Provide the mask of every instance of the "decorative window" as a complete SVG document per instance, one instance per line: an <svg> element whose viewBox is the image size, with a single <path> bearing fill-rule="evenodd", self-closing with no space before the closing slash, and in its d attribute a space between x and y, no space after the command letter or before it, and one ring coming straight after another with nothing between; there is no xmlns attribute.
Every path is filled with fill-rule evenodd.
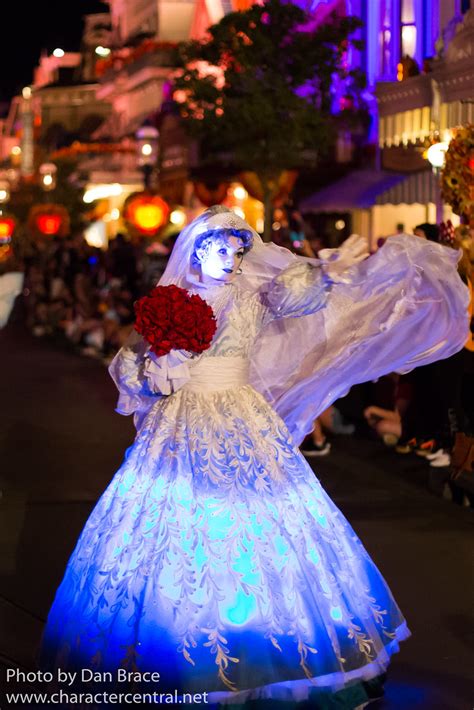
<svg viewBox="0 0 474 710"><path fill-rule="evenodd" d="M400 15L401 22L400 23L401 32L400 45L400 51L401 57L408 56L414 58L416 53L416 45L417 33L415 21L415 4L414 0L401 0Z"/></svg>
<svg viewBox="0 0 474 710"><path fill-rule="evenodd" d="M392 39L391 20L392 0L383 0L381 4L380 44L380 74L385 77L390 75L391 71L391 51Z"/></svg>

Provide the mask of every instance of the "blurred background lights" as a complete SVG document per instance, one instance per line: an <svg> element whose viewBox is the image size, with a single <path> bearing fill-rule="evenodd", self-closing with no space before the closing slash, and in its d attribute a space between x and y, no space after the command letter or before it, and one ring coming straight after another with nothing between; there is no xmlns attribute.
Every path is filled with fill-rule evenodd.
<svg viewBox="0 0 474 710"><path fill-rule="evenodd" d="M23 99L28 100L30 99L32 95L32 91L31 87L27 86L22 89L22 95Z"/></svg>
<svg viewBox="0 0 474 710"><path fill-rule="evenodd" d="M142 155L146 156L150 156L152 154L153 150L153 148L151 144L149 143L144 143L141 148L141 151Z"/></svg>
<svg viewBox="0 0 474 710"><path fill-rule="evenodd" d="M95 53L99 56L104 58L109 56L111 52L110 48L108 48L104 47L100 45L95 48Z"/></svg>
<svg viewBox="0 0 474 710"><path fill-rule="evenodd" d="M111 221L112 220L118 220L120 217L120 210L117 208L113 208L110 212Z"/></svg>
<svg viewBox="0 0 474 710"><path fill-rule="evenodd" d="M177 226L183 226L186 220L186 216L183 210L181 210L177 209L172 211L169 218L171 223Z"/></svg>
<svg viewBox="0 0 474 710"><path fill-rule="evenodd" d="M243 186L238 186L234 188L233 193L234 197L239 200L245 200L248 196L247 192Z"/></svg>
<svg viewBox="0 0 474 710"><path fill-rule="evenodd" d="M11 148L11 154L15 156L17 156L21 155L21 147L17 145Z"/></svg>
<svg viewBox="0 0 474 710"><path fill-rule="evenodd" d="M106 226L103 220L98 221L94 222L84 230L84 236L86 241L89 246L99 248L105 248L107 244Z"/></svg>
<svg viewBox="0 0 474 710"><path fill-rule="evenodd" d="M44 163L39 166L39 171L41 178L41 182L43 189L47 191L52 190L56 187L56 178L57 168L54 163Z"/></svg>
<svg viewBox="0 0 474 710"><path fill-rule="evenodd" d="M87 189L84 194L83 199L85 203L89 204L96 200L101 199L105 199L109 197L116 196L122 194L123 188L119 183L114 183L107 185L98 185L92 188Z"/></svg>
<svg viewBox="0 0 474 710"><path fill-rule="evenodd" d="M63 57L65 54L64 50L60 48L55 48L53 52L53 56L59 58Z"/></svg>
<svg viewBox="0 0 474 710"><path fill-rule="evenodd" d="M438 142L430 146L426 152L426 156L433 168L443 168L445 161L445 154L448 149L448 143L444 142Z"/></svg>
<svg viewBox="0 0 474 710"><path fill-rule="evenodd" d="M345 221L341 219L337 219L335 223L335 228L340 231L341 230L343 230L346 225Z"/></svg>

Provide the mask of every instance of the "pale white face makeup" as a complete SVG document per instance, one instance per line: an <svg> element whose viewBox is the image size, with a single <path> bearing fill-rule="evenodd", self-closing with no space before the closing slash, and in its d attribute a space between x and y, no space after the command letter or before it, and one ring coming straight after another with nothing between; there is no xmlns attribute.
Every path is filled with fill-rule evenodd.
<svg viewBox="0 0 474 710"><path fill-rule="evenodd" d="M244 254L244 246L242 240L236 237L230 237L223 239L215 239L209 240L203 247L196 249L196 255L200 262L202 278L203 283L212 283L212 281L229 282L234 279L241 264Z"/></svg>

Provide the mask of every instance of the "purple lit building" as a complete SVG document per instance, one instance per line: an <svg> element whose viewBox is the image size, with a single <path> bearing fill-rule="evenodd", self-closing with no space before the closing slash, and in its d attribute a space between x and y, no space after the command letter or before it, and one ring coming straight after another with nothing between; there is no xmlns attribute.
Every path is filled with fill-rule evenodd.
<svg viewBox="0 0 474 710"><path fill-rule="evenodd" d="M411 232L416 224L451 219L456 224L459 220L447 206L440 203L439 180L426 159L425 149L432 142L440 140L449 142L452 130L457 126L474 122L474 67L472 60L474 45L474 11L469 0L337 0L316 2L298 2L302 6L311 9L323 21L329 11L336 11L358 16L364 24L363 37L366 49L354 53L348 60L366 72L368 81L367 99L373 119L369 140L377 144L375 164L353 165L344 178L319 190L301 203L301 208L319 224L327 240L336 243L339 236L334 225L346 223L345 231L356 231L369 237L374 245L378 237L394 233L403 226L404 231Z"/></svg>

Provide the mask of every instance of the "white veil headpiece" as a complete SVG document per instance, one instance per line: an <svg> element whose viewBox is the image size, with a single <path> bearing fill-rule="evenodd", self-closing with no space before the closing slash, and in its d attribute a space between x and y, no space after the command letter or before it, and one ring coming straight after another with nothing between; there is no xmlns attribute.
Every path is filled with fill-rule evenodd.
<svg viewBox="0 0 474 710"><path fill-rule="evenodd" d="M251 233L253 238L252 247L245 256L242 265L242 273L239 277L239 283L242 287L255 290L263 283L271 279L285 267L299 258L288 250L271 243L264 243L258 233L243 219L230 209L224 206L218 205L208 209L195 219L182 231L177 239L165 270L160 280L159 285L175 284L184 288L199 285L199 270L194 266L192 257L196 240L201 234L214 229L232 229L245 230Z"/></svg>

